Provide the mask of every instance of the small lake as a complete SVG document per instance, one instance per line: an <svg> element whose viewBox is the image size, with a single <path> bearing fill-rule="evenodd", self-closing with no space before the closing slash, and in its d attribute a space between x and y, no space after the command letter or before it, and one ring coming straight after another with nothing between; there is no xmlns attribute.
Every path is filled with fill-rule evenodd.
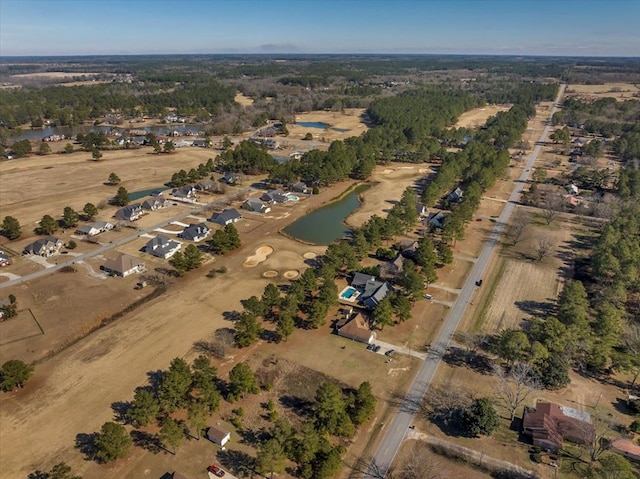
<svg viewBox="0 0 640 479"><path fill-rule="evenodd" d="M296 125L309 128L326 129L330 127L330 125L325 123L319 122L296 122L295 125Z"/></svg>
<svg viewBox="0 0 640 479"><path fill-rule="evenodd" d="M369 185L360 185L340 199L316 210L304 216L283 230L285 233L299 240L318 245L328 245L350 233L351 229L344 224L344 219L360 206L359 195L364 191L369 188Z"/></svg>

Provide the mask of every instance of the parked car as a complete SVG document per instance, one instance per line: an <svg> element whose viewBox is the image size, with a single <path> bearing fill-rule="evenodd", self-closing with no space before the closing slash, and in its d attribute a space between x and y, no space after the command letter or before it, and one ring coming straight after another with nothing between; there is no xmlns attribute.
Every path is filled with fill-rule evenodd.
<svg viewBox="0 0 640 479"><path fill-rule="evenodd" d="M395 354L395 350L393 349L391 349L387 351L386 350L385 355L389 356L393 356Z"/></svg>
<svg viewBox="0 0 640 479"><path fill-rule="evenodd" d="M374 349L375 345L373 344L368 344L366 348L367 350L371 350L372 351Z"/></svg>
<svg viewBox="0 0 640 479"><path fill-rule="evenodd" d="M214 465L210 465L207 469L207 471L212 473L218 477L222 477L225 475L225 471L224 471L219 467Z"/></svg>
<svg viewBox="0 0 640 479"><path fill-rule="evenodd" d="M423 297L428 300L432 300L433 298L434 297L430 294L424 294Z"/></svg>
<svg viewBox="0 0 640 479"><path fill-rule="evenodd" d="M378 352L381 348L381 346L377 345L375 345L373 349L374 352Z"/></svg>
<svg viewBox="0 0 640 479"><path fill-rule="evenodd" d="M483 281L484 280L480 279L476 281L475 284L476 286L480 287L482 285Z"/></svg>

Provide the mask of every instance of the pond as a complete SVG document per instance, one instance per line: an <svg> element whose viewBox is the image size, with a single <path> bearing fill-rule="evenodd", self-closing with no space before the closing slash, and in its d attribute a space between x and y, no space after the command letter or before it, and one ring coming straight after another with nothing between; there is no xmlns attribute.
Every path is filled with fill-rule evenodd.
<svg viewBox="0 0 640 479"><path fill-rule="evenodd" d="M340 199L316 210L304 216L284 229L285 233L299 240L318 245L328 245L350 233L351 231L344 223L344 219L360 206L359 195L370 187L367 185L360 185Z"/></svg>
<svg viewBox="0 0 640 479"><path fill-rule="evenodd" d="M167 189L167 187L163 185L163 186L148 189L129 193L129 197L130 201L134 201L142 198L146 196L150 195L154 192L161 192Z"/></svg>
<svg viewBox="0 0 640 479"><path fill-rule="evenodd" d="M295 125L304 127L309 128L325 129L329 128L330 125L325 123L319 122L296 122Z"/></svg>

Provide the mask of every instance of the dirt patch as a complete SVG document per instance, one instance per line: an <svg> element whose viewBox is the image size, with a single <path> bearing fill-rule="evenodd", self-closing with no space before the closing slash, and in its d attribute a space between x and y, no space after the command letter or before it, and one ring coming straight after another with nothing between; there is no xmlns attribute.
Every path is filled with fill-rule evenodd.
<svg viewBox="0 0 640 479"><path fill-rule="evenodd" d="M310 133L314 140L329 143L335 140L339 140L354 136L359 136L368 130L363 120L363 115L366 109L356 108L347 108L342 112L320 111L315 111L296 115L296 123L287 124L287 128L289 132L287 139L300 140ZM302 126L297 123L304 122L322 123L327 125L325 129Z"/></svg>
<svg viewBox="0 0 640 479"><path fill-rule="evenodd" d="M308 259L315 259L317 256L317 254L312 252L306 252L303 254L303 258Z"/></svg>
<svg viewBox="0 0 640 479"><path fill-rule="evenodd" d="M269 246L264 246L257 248L254 255L247 257L246 261L243 264L243 266L248 267L253 267L266 260L269 255L273 252L273 248Z"/></svg>
<svg viewBox="0 0 640 479"><path fill-rule="evenodd" d="M237 92L236 97L235 95L234 101L245 107L253 105L254 101L252 98L246 96L242 93L241 92Z"/></svg>

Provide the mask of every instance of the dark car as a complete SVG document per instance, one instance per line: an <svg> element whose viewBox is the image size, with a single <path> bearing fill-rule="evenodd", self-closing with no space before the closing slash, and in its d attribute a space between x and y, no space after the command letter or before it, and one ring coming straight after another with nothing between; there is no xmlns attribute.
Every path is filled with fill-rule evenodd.
<svg viewBox="0 0 640 479"><path fill-rule="evenodd" d="M366 348L368 350L372 350L370 351L374 350L375 346L374 344L368 344Z"/></svg>
<svg viewBox="0 0 640 479"><path fill-rule="evenodd" d="M214 465L210 465L207 469L207 471L212 473L218 477L222 477L225 475L225 471L224 471L219 467Z"/></svg>
<svg viewBox="0 0 640 479"><path fill-rule="evenodd" d="M377 345L375 345L373 349L374 352L378 352L381 348L381 346Z"/></svg>
<svg viewBox="0 0 640 479"><path fill-rule="evenodd" d="M476 286L480 287L482 285L483 281L484 280L480 279L476 281L475 284Z"/></svg>
<svg viewBox="0 0 640 479"><path fill-rule="evenodd" d="M395 354L395 350L391 349L387 351L386 350L385 355L389 356L393 356Z"/></svg>

